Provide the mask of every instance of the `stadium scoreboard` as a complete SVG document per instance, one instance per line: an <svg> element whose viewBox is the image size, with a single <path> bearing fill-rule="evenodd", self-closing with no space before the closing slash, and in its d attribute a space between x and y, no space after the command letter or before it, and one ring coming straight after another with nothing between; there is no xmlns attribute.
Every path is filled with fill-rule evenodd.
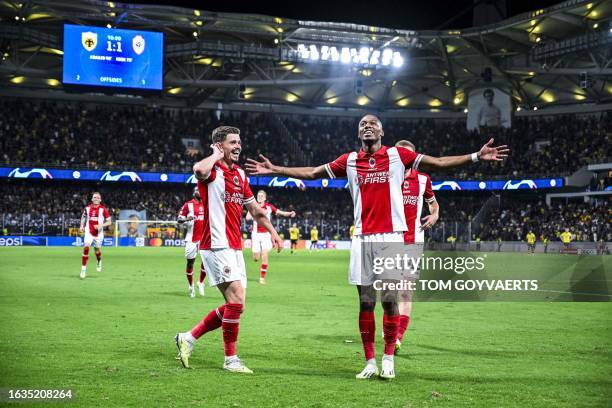
<svg viewBox="0 0 612 408"><path fill-rule="evenodd" d="M161 90L163 85L163 33L155 32L64 24L63 83L69 85L78 85L100 87L127 88L143 90Z"/></svg>

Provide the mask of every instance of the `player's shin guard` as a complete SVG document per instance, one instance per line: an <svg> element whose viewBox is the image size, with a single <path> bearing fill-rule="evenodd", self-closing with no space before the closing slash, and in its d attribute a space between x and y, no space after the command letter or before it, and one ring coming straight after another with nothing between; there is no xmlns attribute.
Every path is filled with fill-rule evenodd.
<svg viewBox="0 0 612 408"><path fill-rule="evenodd" d="M225 309L225 305L220 306L220 307L209 312L200 323L199 323L190 331L192 336L197 339L206 333L217 329L222 326L222 320L224 315Z"/></svg>
<svg viewBox="0 0 612 408"><path fill-rule="evenodd" d="M82 266L85 267L87 263L89 255L89 251L90 247L89 246L85 246L83 251L82 258Z"/></svg>
<svg viewBox="0 0 612 408"><path fill-rule="evenodd" d="M268 267L267 263L262 263L261 265L260 274L260 278L264 280L267 272L267 267Z"/></svg>
<svg viewBox="0 0 612 408"><path fill-rule="evenodd" d="M206 276L205 267L204 269L204 265L202 262L200 269L199 279L199 283L202 283L204 280Z"/></svg>
<svg viewBox="0 0 612 408"><path fill-rule="evenodd" d="M189 285L189 286L193 286L193 268L192 266L188 266L187 268L186 266L186 275Z"/></svg>
<svg viewBox="0 0 612 408"><path fill-rule="evenodd" d="M406 331L408 327L410 320L410 316L406 315L401 315L399 316L398 325L398 334L397 338L401 341L403 341L403 338Z"/></svg>
<svg viewBox="0 0 612 408"><path fill-rule="evenodd" d="M364 350L365 357L366 361L370 360L375 358L375 317L374 312L360 312L359 317L359 327Z"/></svg>
<svg viewBox="0 0 612 408"><path fill-rule="evenodd" d="M388 315L384 314L383 317L383 327L385 347L384 355L393 355L395 350L395 345L398 333L398 327L399 315Z"/></svg>
<svg viewBox="0 0 612 408"><path fill-rule="evenodd" d="M223 316L222 325L225 357L236 356L236 346L239 329L239 322L240 316L243 310L243 305L235 303L227 303L225 309Z"/></svg>

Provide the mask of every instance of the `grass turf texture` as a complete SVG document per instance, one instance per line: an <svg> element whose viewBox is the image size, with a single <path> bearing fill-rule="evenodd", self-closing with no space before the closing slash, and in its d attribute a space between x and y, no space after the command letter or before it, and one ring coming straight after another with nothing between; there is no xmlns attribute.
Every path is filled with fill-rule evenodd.
<svg viewBox="0 0 612 408"><path fill-rule="evenodd" d="M255 374L250 376L227 373L221 369L223 357L220 329L203 337L196 345L190 362L193 368L185 371L175 359L174 333L189 329L222 300L216 288L207 288L207 297L188 298L181 248L104 248L104 272L95 272L95 258L92 252L86 281L79 280L80 248L26 248L0 248L0 388L73 388L76 398L69 406L90 406L323 407L515 406L546 407L609 406L612 396L612 303L559 303L429 302L416 304L404 348L396 360L396 380L357 381L354 377L364 364L357 323L357 291L347 283L348 252L337 251L272 255L266 287L258 285L258 265L250 261L250 253L245 252L249 278L248 301L240 325L238 352ZM575 256L508 254L489 253L488 270L533 270L542 267L571 270L579 258ZM609 275L612 258L591 257ZM377 360L382 354L382 339L377 335ZM376 330L381 331L380 306Z"/></svg>

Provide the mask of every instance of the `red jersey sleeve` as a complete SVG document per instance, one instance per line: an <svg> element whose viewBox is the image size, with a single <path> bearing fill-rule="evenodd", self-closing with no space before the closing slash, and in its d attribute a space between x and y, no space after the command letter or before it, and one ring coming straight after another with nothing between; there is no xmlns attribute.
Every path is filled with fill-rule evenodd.
<svg viewBox="0 0 612 408"><path fill-rule="evenodd" d="M195 177L197 178L199 183L207 184L215 180L217 173L216 169L217 168L213 167L207 177L205 177L202 179Z"/></svg>
<svg viewBox="0 0 612 408"><path fill-rule="evenodd" d="M425 190L423 196L426 202L431 203L435 201L435 195L433 191L432 186L431 180L429 176L427 176L427 180Z"/></svg>
<svg viewBox="0 0 612 408"><path fill-rule="evenodd" d="M243 205L245 204L249 204L254 201L255 201L255 198L250 188L248 177L244 176L244 182L243 201Z"/></svg>
<svg viewBox="0 0 612 408"><path fill-rule="evenodd" d="M325 169L331 179L340 177L344 177L348 174L346 172L349 153L345 153L333 161L329 163L325 164Z"/></svg>
<svg viewBox="0 0 612 408"><path fill-rule="evenodd" d="M405 167L411 167L417 170L423 156L422 154L416 153L404 147L398 146L397 150L401 160Z"/></svg>
<svg viewBox="0 0 612 408"><path fill-rule="evenodd" d="M278 210L274 205L270 204L267 205L270 207L272 214L276 214Z"/></svg>
<svg viewBox="0 0 612 408"><path fill-rule="evenodd" d="M186 217L187 216L189 211L188 204L186 203L185 202L181 209L179 213L179 217L180 216Z"/></svg>

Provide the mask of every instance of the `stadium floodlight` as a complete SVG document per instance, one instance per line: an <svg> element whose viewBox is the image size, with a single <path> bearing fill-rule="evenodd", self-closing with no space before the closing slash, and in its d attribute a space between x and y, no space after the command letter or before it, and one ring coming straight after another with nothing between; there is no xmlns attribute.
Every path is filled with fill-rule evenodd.
<svg viewBox="0 0 612 408"><path fill-rule="evenodd" d="M325 60L324 61L328 60L330 55L329 48L327 45L321 47L321 60Z"/></svg>
<svg viewBox="0 0 612 408"><path fill-rule="evenodd" d="M359 51L359 63L364 64L368 64L369 62L370 52L370 48L366 47L361 47Z"/></svg>
<svg viewBox="0 0 612 408"><path fill-rule="evenodd" d="M330 50L331 60L334 62L336 62L340 60L340 54L337 49L336 47L331 47Z"/></svg>
<svg viewBox="0 0 612 408"><path fill-rule="evenodd" d="M387 48L388 49L384 49L382 53L382 65L385 66L389 65L392 61L393 56L393 52L391 49Z"/></svg>
<svg viewBox="0 0 612 408"><path fill-rule="evenodd" d="M310 47L310 59L314 61L318 60L319 58L319 53L316 46L311 44Z"/></svg>
<svg viewBox="0 0 612 408"><path fill-rule="evenodd" d="M396 52L393 53L393 56L392 63L394 67L398 68L402 66L404 61L403 58L400 53L396 51Z"/></svg>
<svg viewBox="0 0 612 408"><path fill-rule="evenodd" d="M341 53L340 60L343 64L347 64L350 63L351 60L350 51L348 47L344 47L341 49Z"/></svg>
<svg viewBox="0 0 612 408"><path fill-rule="evenodd" d="M379 60L381 53L379 50L374 50L371 55L369 61L370 65L377 65L379 64Z"/></svg>
<svg viewBox="0 0 612 408"><path fill-rule="evenodd" d="M358 52L356 48L351 48L350 51L351 58L353 63L355 64L359 63L359 56Z"/></svg>

